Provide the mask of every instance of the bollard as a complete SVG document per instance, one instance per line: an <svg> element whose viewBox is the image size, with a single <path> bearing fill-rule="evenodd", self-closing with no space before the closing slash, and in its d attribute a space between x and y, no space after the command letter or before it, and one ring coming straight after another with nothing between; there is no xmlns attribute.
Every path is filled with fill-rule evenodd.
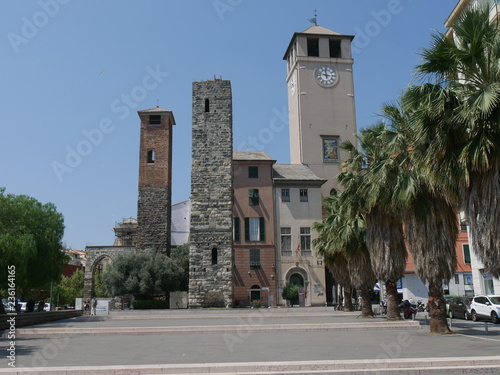
<svg viewBox="0 0 500 375"><path fill-rule="evenodd" d="M426 326L427 324L427 312L424 316L424 322Z"/></svg>
<svg viewBox="0 0 500 375"><path fill-rule="evenodd" d="M488 334L488 323L486 322L484 322L485 328L485 334Z"/></svg>

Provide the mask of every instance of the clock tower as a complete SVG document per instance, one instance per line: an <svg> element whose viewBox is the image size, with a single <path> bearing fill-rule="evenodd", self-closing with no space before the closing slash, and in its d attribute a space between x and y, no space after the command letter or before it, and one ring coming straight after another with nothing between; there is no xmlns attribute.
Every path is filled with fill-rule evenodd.
<svg viewBox="0 0 500 375"><path fill-rule="evenodd" d="M322 187L323 198L335 192L331 189L337 189L336 178L340 171L342 161L347 155L339 147L343 141L350 140L355 144L356 125L353 74L353 62L351 50L351 43L354 37L349 35L343 35L323 27L314 25L302 32L294 33L283 59L287 61L287 76L289 112L291 164L306 164L317 176L328 180Z"/></svg>

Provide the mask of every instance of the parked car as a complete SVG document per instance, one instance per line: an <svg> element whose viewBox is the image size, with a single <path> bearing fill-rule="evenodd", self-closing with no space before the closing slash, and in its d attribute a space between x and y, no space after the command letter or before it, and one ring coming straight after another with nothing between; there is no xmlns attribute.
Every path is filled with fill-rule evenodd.
<svg viewBox="0 0 500 375"><path fill-rule="evenodd" d="M500 323L500 295L479 295L474 297L471 303L471 317L473 321L477 321L480 319L491 319L493 323Z"/></svg>
<svg viewBox="0 0 500 375"><path fill-rule="evenodd" d="M459 318L467 320L470 319L470 312L471 314L470 307L472 298L468 297L455 297L449 301L449 307L448 316L451 318Z"/></svg>

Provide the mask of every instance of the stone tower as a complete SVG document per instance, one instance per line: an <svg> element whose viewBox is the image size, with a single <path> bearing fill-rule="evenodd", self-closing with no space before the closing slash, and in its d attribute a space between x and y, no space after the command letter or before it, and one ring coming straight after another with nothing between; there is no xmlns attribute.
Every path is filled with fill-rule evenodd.
<svg viewBox="0 0 500 375"><path fill-rule="evenodd" d="M170 249L171 203L172 169L172 128L175 122L172 112L168 110L157 107L150 109L137 111L141 121L140 130L140 143L138 197L138 227L137 250L142 251L149 249L169 253Z"/></svg>
<svg viewBox="0 0 500 375"><path fill-rule="evenodd" d="M356 125L353 74L353 62L351 47L353 36L340 34L321 26L314 25L302 32L294 33L283 58L287 61L287 73L289 113L291 164L305 164L319 177L328 181L322 186L323 198L333 193L332 189L336 189L336 178L340 171L342 161L347 155L339 147L343 141L349 140L355 144Z"/></svg>
<svg viewBox="0 0 500 375"><path fill-rule="evenodd" d="M194 308L206 306L231 306L233 299L233 286L232 279L233 257L232 244L233 230L232 217L233 197L232 174L232 98L230 81L214 80L213 81L193 82L192 123L192 153L191 198L192 207L190 233L189 307Z"/></svg>

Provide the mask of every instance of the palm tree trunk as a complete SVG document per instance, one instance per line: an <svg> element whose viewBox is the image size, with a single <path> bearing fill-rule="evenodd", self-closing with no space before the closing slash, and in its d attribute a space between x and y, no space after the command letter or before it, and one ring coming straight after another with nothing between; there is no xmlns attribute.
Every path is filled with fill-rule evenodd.
<svg viewBox="0 0 500 375"><path fill-rule="evenodd" d="M364 287L360 289L360 294L362 298L361 315L362 318L374 318L374 315L371 303L370 294L370 292L369 294L370 289L366 287Z"/></svg>
<svg viewBox="0 0 500 375"><path fill-rule="evenodd" d="M355 310L354 309L352 302L352 292L351 288L344 288L344 305L345 311L351 312Z"/></svg>
<svg viewBox="0 0 500 375"><path fill-rule="evenodd" d="M500 208L498 204L491 203L499 190L500 192L500 171L496 168L492 168L491 170L483 173L476 173L472 174L470 186L468 189L464 189L463 193L466 212L471 229L470 233L471 237L472 247L484 265L486 270L495 277L500 277L500 237L498 234L498 224L500 221Z"/></svg>
<svg viewBox="0 0 500 375"><path fill-rule="evenodd" d="M400 312L399 303L399 298L397 290L397 282L386 280L385 285L386 283L387 305L387 320L402 320Z"/></svg>
<svg viewBox="0 0 500 375"><path fill-rule="evenodd" d="M446 313L446 303L443 297L443 292L442 285L441 281L429 280L429 299L428 304L430 308L430 334L448 334L453 333L450 329L448 325Z"/></svg>

